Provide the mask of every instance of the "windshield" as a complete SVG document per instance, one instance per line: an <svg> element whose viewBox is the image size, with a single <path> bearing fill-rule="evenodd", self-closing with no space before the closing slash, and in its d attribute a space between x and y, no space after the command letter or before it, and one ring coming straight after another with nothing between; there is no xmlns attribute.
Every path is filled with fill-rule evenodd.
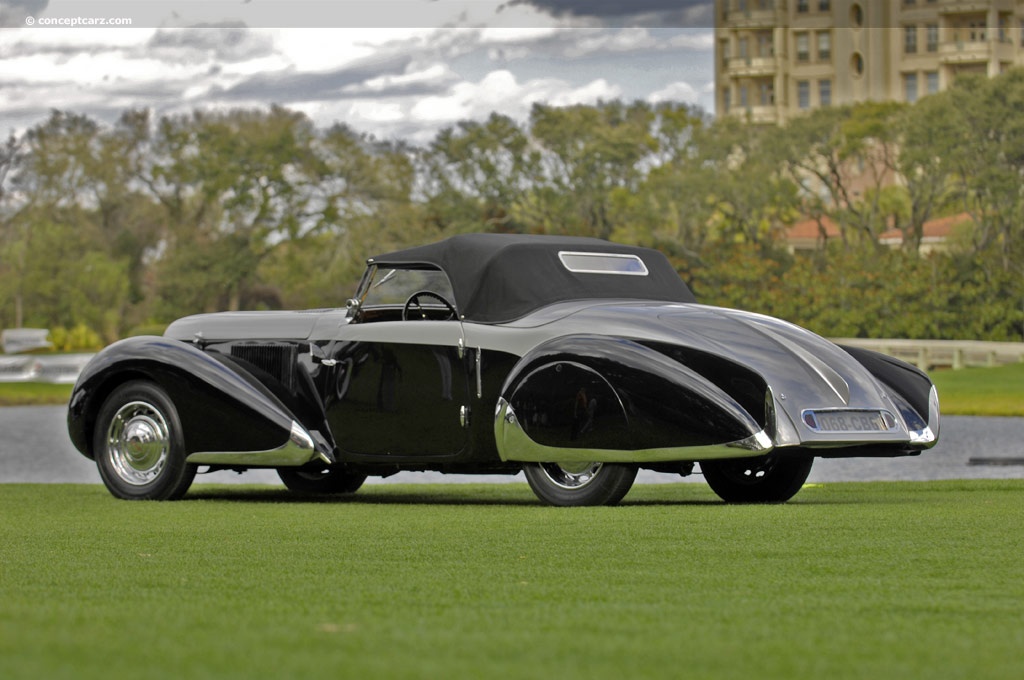
<svg viewBox="0 0 1024 680"><path fill-rule="evenodd" d="M435 269L398 269L383 267L375 267L363 292L362 307L386 305L403 305L414 292L428 291L441 296L454 304L454 297L448 277L442 271ZM431 303L427 298L426 303Z"/></svg>

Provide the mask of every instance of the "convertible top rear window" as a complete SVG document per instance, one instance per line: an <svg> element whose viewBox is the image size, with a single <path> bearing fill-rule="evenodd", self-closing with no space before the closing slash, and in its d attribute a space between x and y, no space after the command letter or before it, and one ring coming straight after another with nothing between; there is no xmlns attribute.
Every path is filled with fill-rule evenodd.
<svg viewBox="0 0 1024 680"><path fill-rule="evenodd" d="M642 260L636 255L628 254L581 252L561 251L557 254L563 265L570 271L574 273L609 274L648 276L648 269Z"/></svg>

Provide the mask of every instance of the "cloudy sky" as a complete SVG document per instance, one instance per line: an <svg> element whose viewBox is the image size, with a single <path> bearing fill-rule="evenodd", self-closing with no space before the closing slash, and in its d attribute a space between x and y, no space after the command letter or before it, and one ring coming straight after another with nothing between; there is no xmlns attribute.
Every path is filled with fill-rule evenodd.
<svg viewBox="0 0 1024 680"><path fill-rule="evenodd" d="M157 115L207 108L264 107L274 103L305 112L321 126L341 122L381 138L426 142L441 128L499 111L524 120L533 102L565 105L613 99L676 100L713 109L712 0L0 0L0 134L22 130L43 120L51 109L64 109L111 122L126 108L150 107ZM128 19L131 27L97 27L96 22Z"/></svg>

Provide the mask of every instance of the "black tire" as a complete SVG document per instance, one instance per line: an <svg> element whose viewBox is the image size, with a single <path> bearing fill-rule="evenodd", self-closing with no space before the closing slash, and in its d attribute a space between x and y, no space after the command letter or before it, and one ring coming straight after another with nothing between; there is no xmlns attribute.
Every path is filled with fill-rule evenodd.
<svg viewBox="0 0 1024 680"><path fill-rule="evenodd" d="M338 468L326 468L322 470L312 470L300 468L278 468L277 472L281 480L290 491L303 494L327 495L353 493L359 489L366 479L366 475L359 475L346 472Z"/></svg>
<svg viewBox="0 0 1024 680"><path fill-rule="evenodd" d="M700 463L701 471L712 490L727 503L782 503L787 501L799 491L809 475L813 462L813 456L781 456L770 454L764 457L707 461Z"/></svg>
<svg viewBox="0 0 1024 680"><path fill-rule="evenodd" d="M553 506L588 506L615 505L628 493L636 477L637 468L627 465L603 463L544 463L524 465L523 469L531 489L541 501Z"/></svg>
<svg viewBox="0 0 1024 680"><path fill-rule="evenodd" d="M93 453L101 477L108 490L116 497L128 500L173 500L181 498L188 491L196 472L196 466L187 464L182 427L173 402L161 387L149 381L133 381L121 385L108 396L99 412L93 436Z"/></svg>

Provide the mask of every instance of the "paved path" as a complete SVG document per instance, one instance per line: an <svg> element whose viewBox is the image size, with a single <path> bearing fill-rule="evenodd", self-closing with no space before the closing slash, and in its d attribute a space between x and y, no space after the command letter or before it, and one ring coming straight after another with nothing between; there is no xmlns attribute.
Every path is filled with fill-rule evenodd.
<svg viewBox="0 0 1024 680"><path fill-rule="evenodd" d="M1024 458L1024 418L947 417L943 420L940 444L920 456L907 458L817 460L811 473L810 482L957 479L982 478L1024 478L1024 466L975 466L967 464L971 457ZM66 432L64 407L0 407L0 483L23 482L101 483L94 464L79 454L71 444ZM444 475L437 473L401 473L383 480L373 478L367 483L452 482L500 482L512 480L523 481L523 477ZM196 482L279 484L274 471L253 470L242 474L223 472L198 476ZM639 483L677 482L683 478L644 471L638 478ZM698 474L686 480L703 481Z"/></svg>

